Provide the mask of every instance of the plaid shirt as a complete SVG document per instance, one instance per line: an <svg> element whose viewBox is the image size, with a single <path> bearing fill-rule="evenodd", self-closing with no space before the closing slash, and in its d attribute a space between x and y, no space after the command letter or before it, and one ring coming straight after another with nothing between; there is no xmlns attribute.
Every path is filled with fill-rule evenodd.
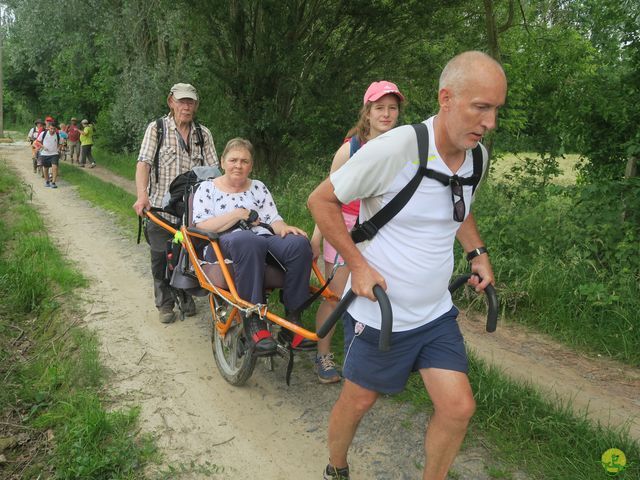
<svg viewBox="0 0 640 480"><path fill-rule="evenodd" d="M155 207L161 207L163 198L168 191L170 184L177 176L190 170L195 166L203 164L214 166L219 166L218 160L213 139L210 130L201 125L202 134L204 141L203 151L197 143L197 137L194 123L192 122L188 139L189 151L186 150L179 139L180 135L178 131L173 117L168 115L163 118L164 134L158 157L158 178L156 179L154 160L157 147L157 137L156 122L151 122L147 127L137 161L149 164L151 168L150 174L149 195L151 205ZM179 222L179 218L166 214L162 214L165 218L174 224ZM201 161L204 154L204 162Z"/></svg>

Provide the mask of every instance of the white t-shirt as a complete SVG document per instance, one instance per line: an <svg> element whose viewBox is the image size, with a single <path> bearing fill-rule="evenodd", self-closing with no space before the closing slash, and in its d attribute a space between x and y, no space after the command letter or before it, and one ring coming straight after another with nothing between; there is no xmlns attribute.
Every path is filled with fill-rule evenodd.
<svg viewBox="0 0 640 480"><path fill-rule="evenodd" d="M450 187L424 176L418 188L404 208L378 232L371 241L360 244L365 258L385 279L394 317L393 331L404 331L417 328L437 318L451 309L452 302L448 287L454 264L453 245L456 233L461 224L453 220L453 206ZM361 198L360 223L370 218L393 198L414 177L419 165L417 141L414 129L409 125L396 128L368 142L342 167L329 177L337 197L343 204ZM378 304L363 297L357 297L347 310L355 319L374 328L380 328L380 313ZM435 146L432 117L426 120L430 138L428 168L449 175L454 175L443 161ZM472 153L469 149L462 165L456 174L461 177L470 177L473 173ZM472 186L463 186L463 192L467 217L472 203ZM486 150L482 147L485 170L488 157ZM349 278L345 291L351 287Z"/></svg>
<svg viewBox="0 0 640 480"><path fill-rule="evenodd" d="M43 149L39 152L43 156L50 156L59 154L58 147L58 135L50 133L48 129L46 129L38 135L38 139L43 145Z"/></svg>
<svg viewBox="0 0 640 480"><path fill-rule="evenodd" d="M253 179L248 190L238 193L227 193L218 189L213 180L204 181L197 190L193 199L193 223L203 222L209 218L222 215L239 208L252 209L258 211L260 223L270 224L283 218L279 214L271 194L267 188L261 181ZM257 234L271 234L268 230L260 226L251 228Z"/></svg>

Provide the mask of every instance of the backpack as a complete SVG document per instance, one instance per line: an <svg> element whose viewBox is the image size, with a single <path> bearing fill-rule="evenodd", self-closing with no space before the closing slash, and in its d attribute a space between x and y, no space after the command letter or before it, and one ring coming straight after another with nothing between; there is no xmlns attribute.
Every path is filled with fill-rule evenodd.
<svg viewBox="0 0 640 480"><path fill-rule="evenodd" d="M43 144L44 144L44 140L48 132L48 129L44 129L43 132L42 136L42 140L38 140ZM58 147L60 144L60 138L59 133L56 129L56 140ZM37 139L40 135L38 133Z"/></svg>
<svg viewBox="0 0 640 480"><path fill-rule="evenodd" d="M163 142L164 136L164 117L159 117L156 121L157 147L154 156L154 168L156 183L159 181L159 152ZM201 153L201 166L204 166L204 139L201 126L199 123L194 121L196 138L196 145L199 145Z"/></svg>
<svg viewBox="0 0 640 480"><path fill-rule="evenodd" d="M188 204L189 196L202 181L220 176L221 172L217 167L207 166L196 166L191 170L177 176L171 183L168 191L163 198L161 208L156 210L181 218L185 215L186 205Z"/></svg>
<svg viewBox="0 0 640 480"><path fill-rule="evenodd" d="M415 129L417 140L420 165L415 175L404 188L382 208L368 220L354 227L351 232L352 240L356 243L372 239L380 229L404 208L419 186L423 176L434 179L447 186L454 182L468 186L472 186L472 195L483 177L483 157L480 143L472 150L473 160L473 173L471 177L460 177L456 175L450 176L427 168L427 164L429 148L429 136L427 124L422 123L410 125Z"/></svg>

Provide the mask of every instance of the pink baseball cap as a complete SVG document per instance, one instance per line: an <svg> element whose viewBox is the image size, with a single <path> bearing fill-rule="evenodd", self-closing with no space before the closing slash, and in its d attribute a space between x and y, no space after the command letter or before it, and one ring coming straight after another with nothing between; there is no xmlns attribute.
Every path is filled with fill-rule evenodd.
<svg viewBox="0 0 640 480"><path fill-rule="evenodd" d="M394 94L399 98L400 102L404 101L404 97L395 83L384 81L375 82L371 83L364 95L363 104L370 102L376 101L385 95L390 94Z"/></svg>

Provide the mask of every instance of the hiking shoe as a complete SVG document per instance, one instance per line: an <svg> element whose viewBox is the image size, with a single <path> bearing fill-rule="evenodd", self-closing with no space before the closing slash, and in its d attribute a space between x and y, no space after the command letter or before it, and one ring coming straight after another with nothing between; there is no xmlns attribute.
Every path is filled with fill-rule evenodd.
<svg viewBox="0 0 640 480"><path fill-rule="evenodd" d="M45 184L45 187L50 187L51 185L50 181L48 179Z"/></svg>
<svg viewBox="0 0 640 480"><path fill-rule="evenodd" d="M277 336L280 343L286 344L290 343L293 349L304 351L315 350L318 344L314 341L306 338L294 333L286 328L282 328ZM291 312L285 311L285 318L292 323L298 326L303 327L300 317L300 312Z"/></svg>
<svg viewBox="0 0 640 480"><path fill-rule="evenodd" d="M91 168L92 168L96 167L96 163L94 162L88 167Z"/></svg>
<svg viewBox="0 0 640 480"><path fill-rule="evenodd" d="M341 468L337 468L328 463L323 475L323 480L349 480L349 467Z"/></svg>
<svg viewBox="0 0 640 480"><path fill-rule="evenodd" d="M245 317L244 324L246 337L253 343L253 351L256 356L266 356L274 354L277 349L277 344L266 327L266 323L257 315L253 314Z"/></svg>
<svg viewBox="0 0 640 480"><path fill-rule="evenodd" d="M51 182L50 187L55 189L58 188L56 184L57 183Z"/></svg>
<svg viewBox="0 0 640 480"><path fill-rule="evenodd" d="M196 315L196 306L193 297L187 295L187 299L184 306L184 312L185 316L190 317L192 317Z"/></svg>
<svg viewBox="0 0 640 480"><path fill-rule="evenodd" d="M175 318L175 314L172 308L171 310L168 309L162 309L164 310L159 310L159 319L161 323L168 324L174 322Z"/></svg>
<svg viewBox="0 0 640 480"><path fill-rule="evenodd" d="M318 377L320 383L327 384L339 382L341 378L336 368L332 353L324 355L317 355L315 361L315 366Z"/></svg>

